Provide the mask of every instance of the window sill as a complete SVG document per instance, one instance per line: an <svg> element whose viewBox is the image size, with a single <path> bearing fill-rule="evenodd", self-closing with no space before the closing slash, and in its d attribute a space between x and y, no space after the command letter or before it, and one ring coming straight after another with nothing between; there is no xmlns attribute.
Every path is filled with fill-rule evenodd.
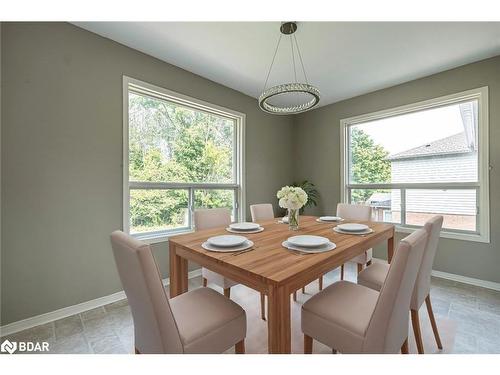
<svg viewBox="0 0 500 375"><path fill-rule="evenodd" d="M173 232L153 233L132 234L133 237L148 244L153 244L165 242L168 242L170 237L177 235L195 232L191 229L185 229ZM466 241L485 243L490 243L489 234L462 233L446 231L441 231L440 236L441 238L445 238ZM416 227L406 227L395 224L396 233L411 233L420 228Z"/></svg>
<svg viewBox="0 0 500 375"><path fill-rule="evenodd" d="M450 231L443 230L440 234L440 238L444 238L451 239L466 241L485 243L490 243L489 234L466 233L462 233ZM411 227L403 226L395 224L396 232L399 233L412 233L416 230L421 228L418 227Z"/></svg>
<svg viewBox="0 0 500 375"><path fill-rule="evenodd" d="M136 239L142 241L148 244L153 244L165 242L169 241L170 237L177 235L190 233L194 231L191 229L183 229L181 230L168 232L154 233L137 233L131 235Z"/></svg>

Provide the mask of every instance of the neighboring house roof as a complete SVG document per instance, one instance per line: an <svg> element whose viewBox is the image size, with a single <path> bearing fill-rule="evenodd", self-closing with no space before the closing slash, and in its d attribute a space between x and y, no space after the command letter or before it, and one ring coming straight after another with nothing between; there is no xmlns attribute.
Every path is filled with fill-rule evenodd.
<svg viewBox="0 0 500 375"><path fill-rule="evenodd" d="M391 205L391 193L386 193L374 192L366 202L367 203L371 205L373 207L390 207Z"/></svg>
<svg viewBox="0 0 500 375"><path fill-rule="evenodd" d="M463 132L420 146L389 156L388 161L421 157L466 153L473 151L467 144L465 133Z"/></svg>

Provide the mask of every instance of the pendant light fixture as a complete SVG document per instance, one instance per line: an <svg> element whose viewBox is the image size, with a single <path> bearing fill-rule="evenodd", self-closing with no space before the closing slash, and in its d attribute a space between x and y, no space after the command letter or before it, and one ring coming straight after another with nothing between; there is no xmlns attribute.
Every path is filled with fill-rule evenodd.
<svg viewBox="0 0 500 375"><path fill-rule="evenodd" d="M259 107L264 111L271 114L284 115L295 114L307 111L317 106L320 100L320 90L309 84L303 63L302 58L295 34L297 27L297 22L283 22L280 28L280 35L272 61L265 82L263 91L259 97ZM267 88L267 85L273 66L283 35L289 36L291 49L294 78L293 83L286 83ZM295 60L294 44L297 51L304 77L305 83L298 82ZM289 101L285 104L277 104L280 98L288 97ZM301 101L304 97L307 99Z"/></svg>

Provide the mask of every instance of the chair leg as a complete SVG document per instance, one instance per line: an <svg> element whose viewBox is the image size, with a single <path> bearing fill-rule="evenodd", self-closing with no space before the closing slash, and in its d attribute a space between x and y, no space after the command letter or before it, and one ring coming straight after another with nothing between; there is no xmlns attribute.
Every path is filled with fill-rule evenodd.
<svg viewBox="0 0 500 375"><path fill-rule="evenodd" d="M434 334L437 345L439 349L443 349L437 326L433 312L430 297L430 293L426 298L425 300L427 309L431 324Z"/></svg>
<svg viewBox="0 0 500 375"><path fill-rule="evenodd" d="M404 354L409 354L408 345L408 337L404 342L401 348L401 353Z"/></svg>
<svg viewBox="0 0 500 375"><path fill-rule="evenodd" d="M359 274L363 269L363 265L358 263L357 266L357 273Z"/></svg>
<svg viewBox="0 0 500 375"><path fill-rule="evenodd" d="M141 354L137 348L135 346L135 354Z"/></svg>
<svg viewBox="0 0 500 375"><path fill-rule="evenodd" d="M235 354L245 354L245 343L244 339L237 343L236 342L235 349Z"/></svg>
<svg viewBox="0 0 500 375"><path fill-rule="evenodd" d="M227 296L225 297L230 298L230 288L224 288L224 296Z"/></svg>
<svg viewBox="0 0 500 375"><path fill-rule="evenodd" d="M304 334L304 354L312 354L313 345L313 341L312 337L309 336Z"/></svg>
<svg viewBox="0 0 500 375"><path fill-rule="evenodd" d="M323 276L324 275L320 276L318 280L319 284L319 289L320 291L323 290Z"/></svg>
<svg viewBox="0 0 500 375"><path fill-rule="evenodd" d="M341 267L340 276L340 280L344 280L344 264L342 264Z"/></svg>
<svg viewBox="0 0 500 375"><path fill-rule="evenodd" d="M423 345L421 332L419 320L418 310L415 310L411 309L411 317L414 334L416 342L417 348L419 354L424 354L424 349Z"/></svg>
<svg viewBox="0 0 500 375"><path fill-rule="evenodd" d="M261 318L262 320L266 320L265 309L265 295L264 293L260 293L261 311Z"/></svg>
<svg viewBox="0 0 500 375"><path fill-rule="evenodd" d="M293 301L297 301L297 291L294 291L293 294Z"/></svg>
<svg viewBox="0 0 500 375"><path fill-rule="evenodd" d="M203 287L207 287L207 283L208 283L206 278L203 278Z"/></svg>
<svg viewBox="0 0 500 375"><path fill-rule="evenodd" d="M368 267L369 266L372 264L372 260L370 260L366 263Z"/></svg>

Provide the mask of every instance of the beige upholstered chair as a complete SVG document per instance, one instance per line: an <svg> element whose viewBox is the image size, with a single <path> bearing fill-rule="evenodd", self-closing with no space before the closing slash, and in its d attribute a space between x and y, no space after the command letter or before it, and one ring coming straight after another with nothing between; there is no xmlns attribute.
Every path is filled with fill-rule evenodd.
<svg viewBox="0 0 500 375"><path fill-rule="evenodd" d="M111 234L112 249L121 281L129 302L134 322L135 348L136 353L221 353L234 346L237 353L244 353L244 341L246 334L246 314L240 306L209 288L200 288L180 295L169 300L164 289L158 268L149 246L120 231L116 231Z"/></svg>
<svg viewBox="0 0 500 375"><path fill-rule="evenodd" d="M230 210L223 208L215 208L213 209L199 209L194 211L194 220L195 230L201 230L219 227L227 227L231 222ZM230 288L238 283L226 278L219 274L204 267L202 269L203 286L206 287L210 282L222 288L226 297L230 298ZM261 292L261 318L265 321L265 296Z"/></svg>
<svg viewBox="0 0 500 375"><path fill-rule="evenodd" d="M266 203L262 204L258 204L250 205L251 216L253 222L258 222L268 220L270 220L274 218L274 213L272 204Z"/></svg>
<svg viewBox="0 0 500 375"><path fill-rule="evenodd" d="M341 217L347 220L351 220L370 221L372 212L370 206L364 205L358 205L339 203L337 206L337 216ZM364 265L370 265L372 261L372 249L370 248L365 251L364 253L357 256L350 260L350 262L358 263L357 264L358 275L362 270ZM323 275L318 279L319 285L320 292L323 288ZM341 272L340 279L343 280L344 278L344 264L341 264ZM293 295L294 300L296 300L296 291ZM305 293L305 287L303 287L301 292Z"/></svg>
<svg viewBox="0 0 500 375"><path fill-rule="evenodd" d="M392 260L388 274L380 293L364 286L344 281L334 283L308 300L302 307L302 316L301 323L304 336L304 353L311 353L313 338L332 348L334 352L339 351L343 353L396 353L400 350L404 353L408 353L408 345L407 341L409 317L408 311L413 290L427 240L427 232L422 228L402 240Z"/></svg>
<svg viewBox="0 0 500 375"><path fill-rule="evenodd" d="M194 222L195 230L201 230L219 227L227 227L231 222L231 214L229 209L223 208L216 208L212 209L199 209L194 211ZM208 282L213 283L222 288L226 297L230 298L230 287L237 285L237 283L203 267L202 270L203 286L206 287Z"/></svg>
<svg viewBox="0 0 500 375"><path fill-rule="evenodd" d="M443 216L434 216L425 224L424 228L428 235L427 242L415 285L412 296L410 307L413 328L419 354L424 354L423 342L422 341L418 312L424 301L425 301L431 324L438 348L442 350L442 346L433 311L430 296L431 272L438 244L440 231L442 227L443 220ZM375 263L361 272L358 276L358 284L368 287L377 291L380 290L388 274L389 265L384 263Z"/></svg>
<svg viewBox="0 0 500 375"><path fill-rule="evenodd" d="M358 205L338 203L337 208L337 215L347 220L371 221L372 210L370 206L366 205ZM357 256L350 260L350 262L358 263L357 264L358 275L362 270L364 265L370 265L372 261L372 248L366 250L363 254ZM344 264L341 267L341 279L343 279L344 273Z"/></svg>

